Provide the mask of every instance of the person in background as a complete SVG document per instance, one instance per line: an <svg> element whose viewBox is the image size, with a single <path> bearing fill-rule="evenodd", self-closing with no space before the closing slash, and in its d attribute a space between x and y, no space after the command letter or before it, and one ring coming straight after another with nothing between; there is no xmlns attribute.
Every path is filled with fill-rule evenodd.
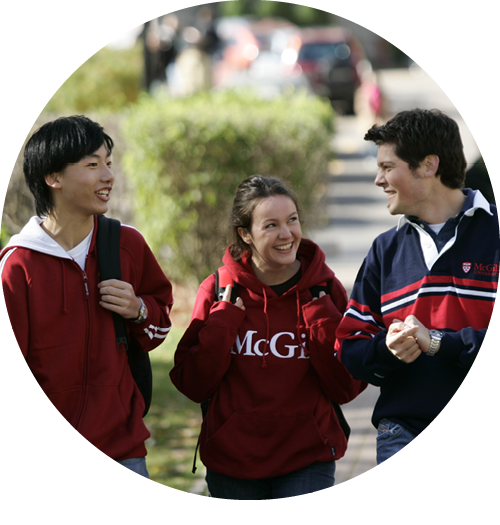
<svg viewBox="0 0 500 525"><path fill-rule="evenodd" d="M223 262L238 290L234 304L230 301L232 286L228 284L221 301L215 295L215 278L212 274L200 285L190 325L179 343L175 355L175 365L170 374L173 384L184 394L198 404L210 399L200 435L200 456L207 469L207 480L210 496L224 499L251 500L284 498L312 492L333 486L336 461L344 455L347 443L331 401L341 404L351 402L366 385L353 379L334 354L335 332L347 303L346 291L325 263L325 255L315 243L302 237L299 206L294 194L281 180L255 175L243 181L237 190L233 202L230 225L234 242L226 249ZM319 292L314 297L310 288L326 281L330 283L329 293Z"/></svg>
<svg viewBox="0 0 500 525"><path fill-rule="evenodd" d="M120 238L121 280L111 279L100 283L96 251L97 215L106 213L114 182L111 157L113 142L100 125L83 116L63 117L43 126L28 140L24 154L24 170L26 182L35 199L36 213L18 235L14 235L1 253L0 270L6 305L16 339L31 371L48 398L73 427L98 449L131 470L147 477L145 440L151 435L143 422L144 400L131 374L126 352L118 350L112 313L119 313L127 322L128 330L145 352L153 349L165 339L171 327L169 315L173 303L172 288L142 236L136 229L122 225Z"/></svg>
<svg viewBox="0 0 500 525"><path fill-rule="evenodd" d="M380 396L373 411L372 422L377 429L377 462L381 463L406 446L432 422L455 394L474 362L486 333L496 296L500 255L499 226L496 206L490 205L480 192L463 188L466 164L458 123L440 111L416 109L399 113L385 124L370 128L364 138L378 145L378 173L374 182L386 193L389 214L402 214L398 226L379 236L374 242L358 274L347 310L337 332L338 356L354 377L380 387Z"/></svg>

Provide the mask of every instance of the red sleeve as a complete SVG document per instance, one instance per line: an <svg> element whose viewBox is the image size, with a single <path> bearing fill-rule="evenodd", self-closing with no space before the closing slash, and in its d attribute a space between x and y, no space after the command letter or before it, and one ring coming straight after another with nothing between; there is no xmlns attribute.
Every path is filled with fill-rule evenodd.
<svg viewBox="0 0 500 525"><path fill-rule="evenodd" d="M15 337L25 358L27 358L29 343L29 318L28 295L28 277L23 266L19 262L19 258L15 248L7 252L2 259L0 266L3 291L7 309Z"/></svg>
<svg viewBox="0 0 500 525"><path fill-rule="evenodd" d="M323 390L329 398L341 404L347 403L353 399L366 388L367 384L354 379L336 356L335 347L337 328L341 320L347 304L347 296L345 290L336 278L332 283L330 294L306 304L302 309L305 321L309 334L309 348L311 364L318 375Z"/></svg>
<svg viewBox="0 0 500 525"><path fill-rule="evenodd" d="M137 230L129 227L122 227L122 234L123 241L120 245L121 252L122 280L129 282L133 286L135 294L142 298L148 309L147 319L141 323L128 322L129 330L145 352L149 351L160 345L166 338L171 328L170 312L174 302L171 283L165 275L144 238Z"/></svg>
<svg viewBox="0 0 500 525"><path fill-rule="evenodd" d="M217 302L213 305L215 277L211 275L201 285L197 295L190 325L178 345L174 359L175 364L170 373L171 380L177 389L193 401L200 403L211 397L220 384L231 363L231 349L236 340L238 330L245 316L245 311L228 302Z"/></svg>

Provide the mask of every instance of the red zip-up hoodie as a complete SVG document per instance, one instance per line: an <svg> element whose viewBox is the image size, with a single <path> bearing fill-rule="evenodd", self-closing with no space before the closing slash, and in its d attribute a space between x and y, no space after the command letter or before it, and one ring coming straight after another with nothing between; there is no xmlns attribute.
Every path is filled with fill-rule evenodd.
<svg viewBox="0 0 500 525"><path fill-rule="evenodd" d="M214 275L209 276L201 285L196 300L190 325L179 344L175 356L175 365L170 374L174 385L194 402L202 402L210 398L209 410L203 422L200 440L200 457L207 468L214 472L242 479L261 479L289 473L318 462L335 461L344 455L347 443L330 400L343 404L355 398L367 385L352 378L334 354L335 333L347 303L346 291L325 263L324 253L311 240L303 239L298 252L302 273L300 282L281 296L256 278L247 258L235 263L227 249L223 261L234 281L238 282L238 294L245 306L243 310L228 302L214 302ZM331 294L313 301L310 288L326 280L331 281Z"/></svg>
<svg viewBox="0 0 500 525"><path fill-rule="evenodd" d="M144 442L150 435L142 419L144 401L132 377L125 352L117 349L112 313L99 305L100 295L97 286L99 280L96 247L97 219L94 223L94 230L84 270L40 227L41 218L33 217L19 235L14 235L1 254L0 268L5 301L15 336L28 365L42 389L60 412L83 436L100 450L115 460L146 456ZM165 339L171 327L169 313L173 302L171 286L141 234L132 227L121 226L120 252L122 279L132 285L137 296L141 296L148 308L148 318L141 324L127 323L131 332L145 351L153 349Z"/></svg>

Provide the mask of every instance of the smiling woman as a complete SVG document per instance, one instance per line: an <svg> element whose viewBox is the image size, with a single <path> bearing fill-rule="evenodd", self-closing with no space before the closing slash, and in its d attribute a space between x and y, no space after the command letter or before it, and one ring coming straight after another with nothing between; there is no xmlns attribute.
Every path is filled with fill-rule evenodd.
<svg viewBox="0 0 500 525"><path fill-rule="evenodd" d="M335 332L346 306L346 291L325 262L325 255L317 245L302 236L298 202L292 191L279 179L256 175L244 180L236 190L230 220L234 243L226 249L223 262L239 293L233 304L230 299L232 286L228 285L220 302L215 295L215 276L211 275L201 285L196 299L191 323L178 345L171 377L175 386L190 399L198 403L210 400L200 435L200 456L207 469L208 488L211 496L226 499L274 499L311 493L334 485L335 462L345 454L347 442L332 403L346 403L357 396L365 384L353 379L334 354ZM318 290L321 284L328 293Z"/></svg>
<svg viewBox="0 0 500 525"><path fill-rule="evenodd" d="M260 280L270 286L284 282L296 274L300 267L300 263L296 256L302 237L300 222L295 203L289 196L278 195L263 199L254 208L252 224L250 230L239 227L238 233L247 245L251 247L252 253L251 263L253 271Z"/></svg>

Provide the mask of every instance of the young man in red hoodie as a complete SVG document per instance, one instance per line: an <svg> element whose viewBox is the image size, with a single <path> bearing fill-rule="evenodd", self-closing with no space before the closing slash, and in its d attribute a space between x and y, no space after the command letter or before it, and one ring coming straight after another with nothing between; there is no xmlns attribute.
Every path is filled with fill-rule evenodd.
<svg viewBox="0 0 500 525"><path fill-rule="evenodd" d="M144 400L131 374L126 353L117 348L112 312L120 314L126 321L128 330L145 352L157 347L168 334L171 325L169 315L173 302L171 286L141 234L133 228L121 225L120 252L122 280L113 279L100 282L96 250L97 214L106 214L114 180L111 164L113 142L100 125L81 115L54 120L44 125L29 139L24 152L24 170L26 182L35 199L36 213L18 235L14 235L0 254L0 269L5 300L14 333L29 367L43 390L60 413L89 441L100 450L133 471L147 477L145 441L150 435L143 421Z"/></svg>

